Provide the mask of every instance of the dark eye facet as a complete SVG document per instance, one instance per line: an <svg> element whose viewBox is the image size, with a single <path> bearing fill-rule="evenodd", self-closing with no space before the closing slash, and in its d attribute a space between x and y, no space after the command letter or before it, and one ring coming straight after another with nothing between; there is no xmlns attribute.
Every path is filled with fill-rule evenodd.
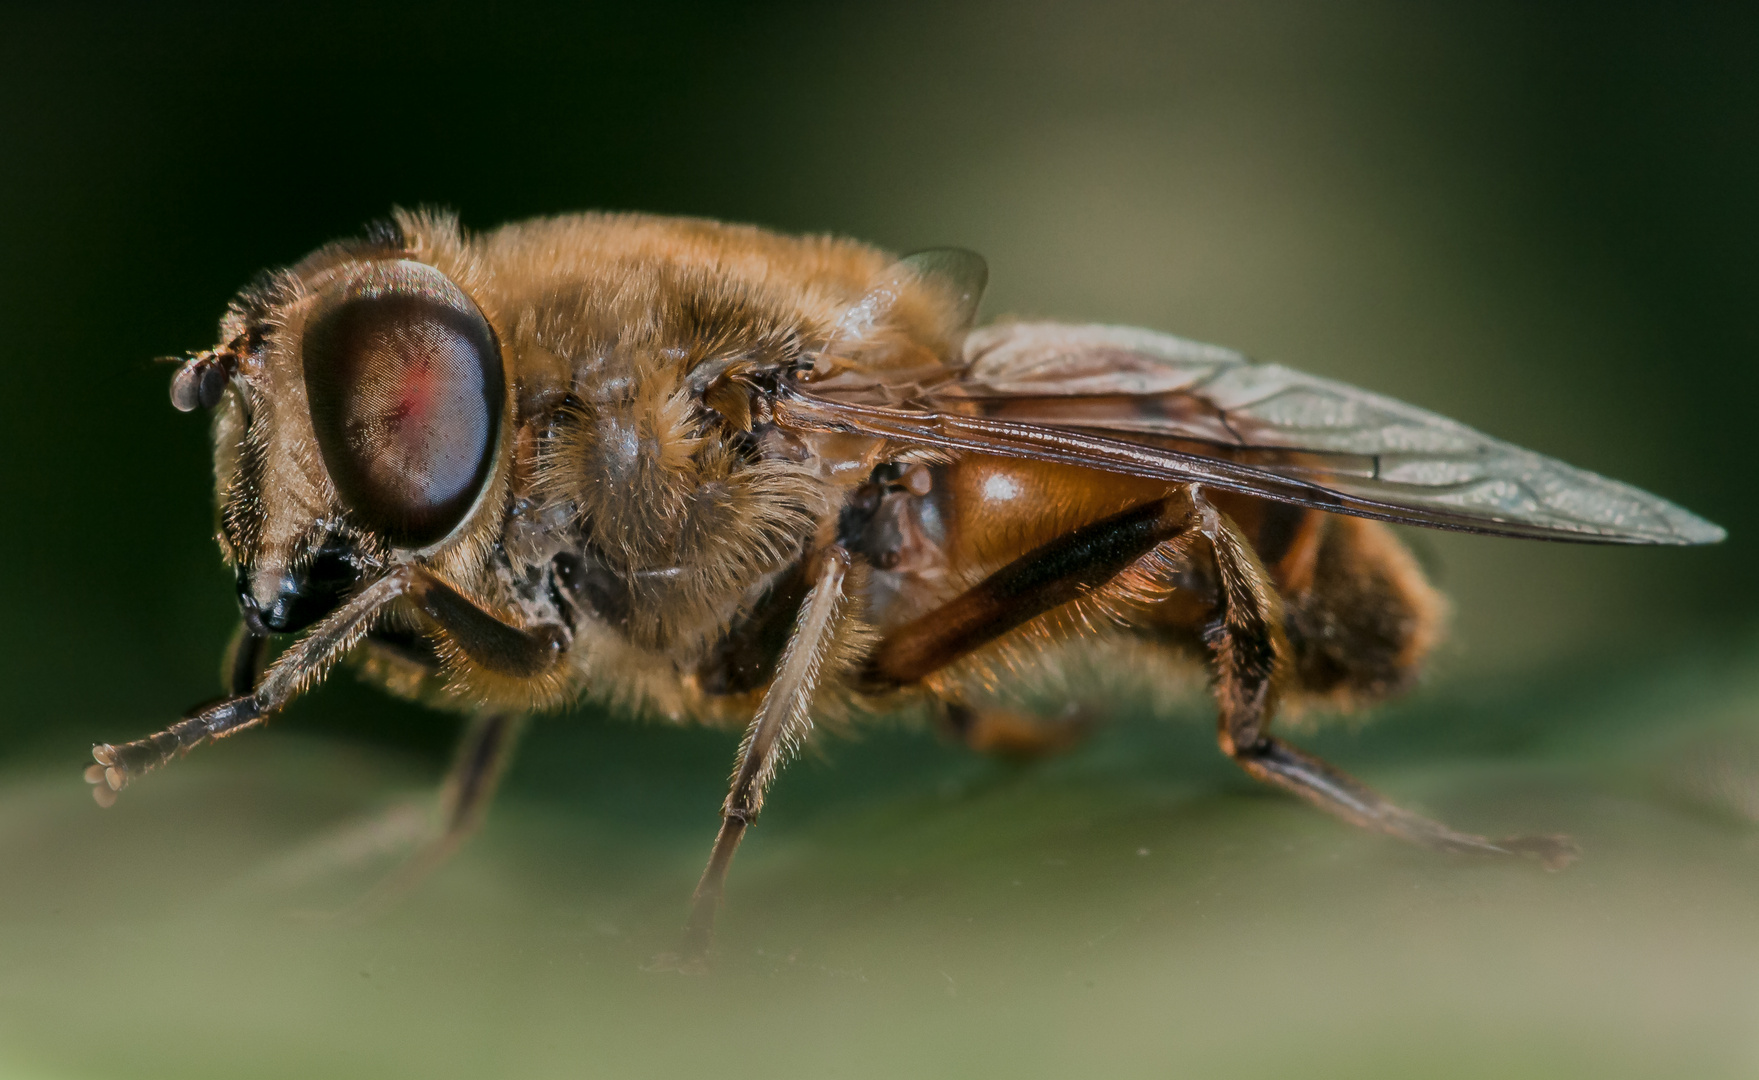
<svg viewBox="0 0 1759 1080"><path fill-rule="evenodd" d="M399 547L420 548L444 539L466 516L490 476L505 397L502 361L497 336L475 304L443 273L425 264L405 260L379 264L322 299L302 335L301 354L312 422L322 457L340 499L362 524Z"/></svg>

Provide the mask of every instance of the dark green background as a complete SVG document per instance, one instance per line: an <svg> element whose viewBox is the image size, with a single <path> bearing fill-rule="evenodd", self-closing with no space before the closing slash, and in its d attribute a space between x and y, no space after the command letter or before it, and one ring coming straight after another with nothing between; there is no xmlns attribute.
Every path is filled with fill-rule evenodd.
<svg viewBox="0 0 1759 1080"><path fill-rule="evenodd" d="M126 945L99 958L72 944L146 906L156 918L282 847L432 773L454 724L337 679L265 734L204 751L98 817L76 778L89 742L143 734L214 691L217 657L236 615L213 543L205 423L170 409L158 355L206 345L232 289L399 204L451 205L470 227L585 207L645 209L849 234L898 249L957 243L988 255L993 285L985 311L1125 322L1181 333L1384 391L1673 498L1731 530L1715 550L1626 550L1438 536L1415 538L1456 601L1455 632L1429 684L1382 725L1317 737L1331 755L1474 821L1602 830L1603 871L1527 880L1486 901L1470 871L1410 858L1255 794L1212 757L1199 701L1180 726L1128 721L1063 765L1015 775L908 732L837 744L784 778L736 880L730 924L816 970L885 970L928 994L861 1003L794 985L750 1022L786 1044L778 1016L816 1006L817 1038L834 1047L839 1024L945 1020L936 944L884 968L892 939L860 919L833 937L787 942L788 912L859 908L917 866L983 867L943 846L1039 857L1068 821L1102 822L1067 844L1098 852L1108 834L1193 837L1190 860L1140 893L1165 896L1220 875L1202 852L1236 851L1236 875L1270 875L1289 905L1253 915L1249 938L1445 879L1483 923L1460 956L1530 920L1525 893L1565 879L1655 918L1565 952L1591 990L1566 982L1535 1000L1586 994L1582 1015L1533 1023L1455 1011L1421 975L1398 994L1373 969L1325 998L1359 1025L1328 1061L1399 1071L1403 1046L1479 1046L1479 1029L1527 1032L1513 1060L1540 1071L1604 1070L1606 1031L1658 1049L1738 1047L1759 1003L1739 969L1681 968L1694 1022L1630 1034L1662 1006L1603 995L1648 970L1609 957L1681 913L1632 883L1701 873L1731 913L1752 902L1749 771L1715 790L1647 770L1677 734L1752 739L1755 395L1759 390L1759 8L1445 4L590 6L544 11L483 4L365 11L347 5L10 8L0 12L0 339L5 365L0 644L10 691L0 712L0 764L18 796L0 805L1 923L15 931L1 998L31 1025L0 1025L0 1048L55 1074L309 1075L320 1066L286 1047L329 1046L323 1069L547 1072L511 1050L403 1058L425 1035L365 1008L304 1029L243 1001L337 993L321 972L261 984L188 953L171 984L281 1035L178 1038L140 1018L175 1054L61 1034L150 1009L162 964ZM719 734L609 725L590 714L544 726L512 779L510 809L430 897L489 879L509 898L597 896L641 913L599 994L628 1004L627 1032L668 1008L744 1028L621 983L676 919L709 835L732 742ZM908 1058L876 1028L868 1064L958 1074L1013 1046L1025 1071L1080 1071L1079 1034L1040 1054L1028 995L1062 964L983 967L1043 939L1045 911L976 887L993 924L959 961L992 972L995 1010L949 1028L945 1052ZM459 1004L476 984L468 963L408 986L408 1016L476 1016L447 1029L468 1047L529 1045L581 1028L584 1004L517 1036ZM346 959L439 934L496 967L495 987L533 979L470 915L319 944ZM1174 980L1128 1000L1186 999L1230 966L1158 940L1124 950ZM1286 833L1369 862L1360 896L1343 901L1284 861ZM1177 1060L1170 1028L1114 1039L1114 1071ZM630 1075L688 1068L657 1025L617 1059ZM109 1004L45 991L37 973L107 966ZM1644 818L1682 783L1721 826ZM930 876L919 921L932 924L961 887ZM1484 986L1536 983L1519 947ZM921 811L944 845L927 853L896 823ZM1286 955L1259 967L1277 988L1311 976ZM141 876L120 891L101 864L121 850ZM1601 813L1608 791L1631 792L1639 823ZM1372 1018L1415 1008L1421 1039ZM1193 792L1189 813L1129 791ZM838 1071L808 1048L793 1059L805 1075ZM217 820L234 824L213 846L191 840ZM851 835L813 833L822 820L861 823ZM548 851L509 870L494 852ZM866 865L844 843L891 854ZM786 895L767 924L752 906Z"/></svg>
<svg viewBox="0 0 1759 1080"><path fill-rule="evenodd" d="M16 667L8 737L75 747L113 714L167 713L208 689L231 603L213 548L204 423L165 405L166 372L148 358L208 344L225 299L258 268L286 262L397 204L447 204L474 226L577 208L640 208L850 234L897 248L960 243L988 254L995 281L987 311L1137 322L1370 385L1662 493L1728 526L1736 539L1716 551L1619 552L1440 540L1462 609L1465 649L1524 665L1587 652L1697 649L1746 627L1758 571L1748 552L1759 344L1759 177L1754 22L1713 7L1652 12L1486 5L1065 7L945 6L727 8L663 4L534 12L471 6L361 13L348 6L10 13L0 44L0 320L7 360L3 655Z"/></svg>

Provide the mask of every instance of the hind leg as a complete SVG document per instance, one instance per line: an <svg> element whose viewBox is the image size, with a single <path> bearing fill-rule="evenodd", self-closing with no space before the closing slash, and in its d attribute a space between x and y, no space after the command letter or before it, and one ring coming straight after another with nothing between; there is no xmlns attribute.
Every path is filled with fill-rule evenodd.
<svg viewBox="0 0 1759 1080"><path fill-rule="evenodd" d="M1391 803L1358 780L1268 733L1275 705L1276 680L1287 653L1281 623L1281 605L1251 547L1225 515L1200 500L1199 530L1213 551L1219 582L1220 615L1205 634L1211 656L1214 692L1219 708L1218 740L1222 749L1252 777L1290 792L1345 821L1433 849L1494 854L1526 854L1538 857L1549 868L1559 868L1575 857L1575 847L1566 837L1546 836L1495 840L1459 831Z"/></svg>

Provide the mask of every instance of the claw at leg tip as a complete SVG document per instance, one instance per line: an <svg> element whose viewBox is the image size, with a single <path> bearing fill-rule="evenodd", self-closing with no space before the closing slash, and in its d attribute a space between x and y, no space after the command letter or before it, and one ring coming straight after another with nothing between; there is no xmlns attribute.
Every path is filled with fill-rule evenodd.
<svg viewBox="0 0 1759 1080"><path fill-rule="evenodd" d="M94 747L95 763L86 767L83 773L83 780L92 786L93 799L102 807L109 807L115 802L118 792L126 785L128 778L125 771L113 764L115 760L112 748L107 743Z"/></svg>

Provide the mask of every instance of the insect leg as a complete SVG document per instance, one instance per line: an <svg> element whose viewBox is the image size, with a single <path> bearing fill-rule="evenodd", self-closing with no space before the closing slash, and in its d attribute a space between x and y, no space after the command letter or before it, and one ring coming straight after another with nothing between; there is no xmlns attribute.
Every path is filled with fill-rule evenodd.
<svg viewBox="0 0 1759 1080"><path fill-rule="evenodd" d="M447 861L480 826L524 730L527 718L522 714L487 712L472 717L454 752L454 760L440 789L440 829L364 896L359 906L362 911L381 909L398 900Z"/></svg>
<svg viewBox="0 0 1759 1080"><path fill-rule="evenodd" d="M366 634L374 618L386 604L409 591L415 568L405 566L382 576L316 625L306 636L287 650L267 672L253 691L193 709L181 722L145 738L120 745L100 744L93 747L94 766L87 768L86 779L95 785L94 795L104 806L132 779L166 763L172 756L212 739L220 738L259 724L321 676Z"/></svg>
<svg viewBox="0 0 1759 1080"><path fill-rule="evenodd" d="M1063 535L1022 556L946 604L887 635L869 662L867 677L882 685L914 682L1045 613L1103 587L1157 547L1186 535L1196 517L1190 493L1182 490L1166 498L1135 507ZM1022 758L1046 755L1067 748L1091 729L1091 715L1077 709L1055 719L1037 719L1009 709L976 707L948 698L936 703L936 721L945 731L977 751Z"/></svg>
<svg viewBox="0 0 1759 1080"><path fill-rule="evenodd" d="M1024 760L1048 756L1068 749L1083 739L1093 729L1093 715L1088 711L1072 704L1061 716L1046 718L1029 716L1016 710L990 707L976 707L957 701L943 699L936 702L934 716L937 726L972 750L1005 758Z"/></svg>
<svg viewBox="0 0 1759 1080"><path fill-rule="evenodd" d="M85 771L98 802L107 806L128 782L204 742L256 726L315 683L366 635L378 615L391 602L407 595L440 624L468 658L492 670L517 675L537 674L556 662L567 640L566 629L542 624L528 631L505 624L419 565L404 564L380 577L320 622L278 658L251 691L193 709L182 721L143 739L119 745L99 744L92 749L96 764Z"/></svg>
<svg viewBox="0 0 1759 1080"><path fill-rule="evenodd" d="M803 603L775 674L743 739L727 797L722 807L722 822L707 865L693 897L691 914L686 928L685 955L689 961L701 961L712 941L713 927L730 863L745 831L761 810L765 789L811 728L810 708L824 660L835 637L845 599L844 584L851 557L842 547L832 547L820 556L812 587Z"/></svg>
<svg viewBox="0 0 1759 1080"><path fill-rule="evenodd" d="M889 634L876 649L869 664L869 677L883 684L910 684L1040 615L1102 587L1158 545L1180 535L1192 525L1193 511L1189 495L1180 494L1139 506L1069 532L1016 559L956 598Z"/></svg>
<svg viewBox="0 0 1759 1080"><path fill-rule="evenodd" d="M507 623L431 573L422 570L409 589L418 606L444 629L450 641L472 662L497 674L519 677L539 675L553 667L571 638L569 631L559 624L541 623L525 629Z"/></svg>
<svg viewBox="0 0 1759 1080"><path fill-rule="evenodd" d="M1254 552L1230 520L1201 498L1196 496L1200 532L1211 545L1221 581L1221 615L1206 634L1213 658L1214 693L1220 710L1218 736L1221 748L1254 778L1283 789L1348 822L1434 849L1464 852L1537 855L1550 869L1563 866L1574 858L1575 846L1565 837L1525 837L1495 840L1459 831L1391 803L1359 781L1323 761L1267 733L1275 702L1277 674L1287 655L1280 602Z"/></svg>

